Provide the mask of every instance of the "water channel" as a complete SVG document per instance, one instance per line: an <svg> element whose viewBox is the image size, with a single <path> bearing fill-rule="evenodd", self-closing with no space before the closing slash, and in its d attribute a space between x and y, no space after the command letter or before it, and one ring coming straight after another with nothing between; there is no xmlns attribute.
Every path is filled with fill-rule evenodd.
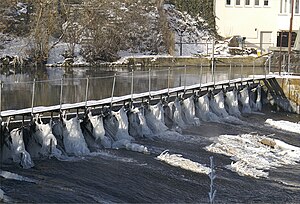
<svg viewBox="0 0 300 204"><path fill-rule="evenodd" d="M166 88L171 88L215 81L227 80L236 78L247 77L253 74L265 74L265 69L261 67L244 67L240 65L224 66L216 66L213 78L211 67L206 66L182 67L158 67L142 69L135 69L132 73L132 68L122 67L85 67L65 68L51 67L34 69L30 68L23 68L23 71L6 73L0 73L0 80L2 81L1 96L1 111L28 108L32 106L46 106L82 102L86 100L98 100L112 97L112 89L115 79L115 89L113 97L127 95L132 93L139 93L158 90Z"/></svg>

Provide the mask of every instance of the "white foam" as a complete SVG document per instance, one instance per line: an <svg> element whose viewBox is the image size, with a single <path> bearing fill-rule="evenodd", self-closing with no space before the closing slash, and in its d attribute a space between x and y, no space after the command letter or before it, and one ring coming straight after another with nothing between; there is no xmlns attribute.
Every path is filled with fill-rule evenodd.
<svg viewBox="0 0 300 204"><path fill-rule="evenodd" d="M119 140L113 143L112 148L117 149L126 149L130 151L138 152L142 153L147 154L149 153L148 148L142 145L134 143L132 143L132 141L126 139L122 139L120 140Z"/></svg>
<svg viewBox="0 0 300 204"><path fill-rule="evenodd" d="M15 129L10 132L10 133L12 141L11 149L12 157L13 161L20 164L22 167L26 169L30 168L34 166L34 164L29 153L26 151L23 139L23 130L21 129Z"/></svg>
<svg viewBox="0 0 300 204"><path fill-rule="evenodd" d="M78 117L74 117L69 120L63 119L65 124L65 126L63 130L63 140L66 152L71 155L80 156L89 154L90 152L88 148L81 130L80 123L80 119L79 121Z"/></svg>
<svg viewBox="0 0 300 204"><path fill-rule="evenodd" d="M208 175L210 172L211 171L210 168L206 167L201 164L190 160L182 157L182 155L178 154L169 154L168 150L164 151L158 156L157 157L158 160L163 161L172 166L179 167L186 170L194 172Z"/></svg>
<svg viewBox="0 0 300 204"><path fill-rule="evenodd" d="M17 174L6 171L0 170L0 177L2 177L6 179L16 180L19 181L23 181L27 182L36 183L37 181L33 179L28 178Z"/></svg>
<svg viewBox="0 0 300 204"><path fill-rule="evenodd" d="M264 122L267 124L277 129L286 131L296 133L300 133L300 124L287 121L282 120L276 121L272 119L268 119Z"/></svg>
<svg viewBox="0 0 300 204"><path fill-rule="evenodd" d="M207 150L215 153L222 154L229 156L234 160L228 168L242 175L247 175L255 178L264 177L268 177L268 170L278 167L286 165L293 165L300 161L300 148L285 143L279 140L275 140L264 136L245 134L236 136L232 135L222 135L218 137L217 141L206 148Z"/></svg>
<svg viewBox="0 0 300 204"><path fill-rule="evenodd" d="M199 118L196 117L196 113L194 100L194 96L191 96L183 101L182 106L182 110L183 118L186 124L191 125L196 125L194 126L200 125L200 121Z"/></svg>

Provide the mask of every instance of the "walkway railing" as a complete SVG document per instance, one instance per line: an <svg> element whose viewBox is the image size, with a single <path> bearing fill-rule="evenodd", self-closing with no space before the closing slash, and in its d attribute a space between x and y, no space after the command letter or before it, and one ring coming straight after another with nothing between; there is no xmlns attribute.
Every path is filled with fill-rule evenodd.
<svg viewBox="0 0 300 204"><path fill-rule="evenodd" d="M277 52L269 56L268 63L269 71L274 73L287 74L292 74L299 75L300 73L300 54L294 53L290 55L287 54L287 52Z"/></svg>
<svg viewBox="0 0 300 204"><path fill-rule="evenodd" d="M34 107L42 107L55 106L60 110L64 104L72 104L83 103L87 106L92 104L91 101L101 100L106 99L112 103L116 97L129 96L133 99L133 95L144 93L143 98L147 92L149 98L153 92L166 89L169 90L179 87L185 88L192 85L196 85L200 86L205 83L210 83L214 84L220 81L231 81L235 79L242 81L250 75L266 75L268 71L266 67L257 67L254 60L252 67L246 67L241 64L226 64L217 63L214 69L200 65L195 67L172 67L164 69L151 69L144 71L121 72L110 76L102 77L72 78L65 78L50 80L35 80L30 82L22 81L1 81L0 96L0 116L4 116L4 111L24 109L32 109L32 114Z"/></svg>

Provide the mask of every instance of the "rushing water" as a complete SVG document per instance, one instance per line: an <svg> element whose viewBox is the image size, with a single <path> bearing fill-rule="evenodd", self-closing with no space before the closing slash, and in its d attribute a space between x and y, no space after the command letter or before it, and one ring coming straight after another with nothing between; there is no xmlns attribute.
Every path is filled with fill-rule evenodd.
<svg viewBox="0 0 300 204"><path fill-rule="evenodd" d="M265 103L262 110L261 90L258 86L254 93L248 89L234 90L225 93L221 92L212 95L208 94L194 98L177 99L173 102L163 103L129 109L121 109L108 114L98 115L89 114L85 120L74 118L65 118L47 123L38 119L32 126L21 131L13 130L7 135L12 138L10 143L8 139L1 150L1 159L13 162L1 164L0 175L0 195L6 202L71 203L95 202L106 203L116 202L131 203L207 203L210 186L209 171L210 157L213 156L217 176L213 186L217 190L215 202L226 203L244 203L248 202L271 203L300 203L300 183L299 177L300 169L300 162L299 116L284 112L274 112Z"/></svg>

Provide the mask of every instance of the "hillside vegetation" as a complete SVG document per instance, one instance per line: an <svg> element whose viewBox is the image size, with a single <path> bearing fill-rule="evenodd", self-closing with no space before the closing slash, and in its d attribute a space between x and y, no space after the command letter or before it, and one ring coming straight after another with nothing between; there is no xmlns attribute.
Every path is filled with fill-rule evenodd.
<svg viewBox="0 0 300 204"><path fill-rule="evenodd" d="M159 54L173 54L178 35L184 31L189 32L200 33L199 30L207 35L215 35L214 17L212 10L212 1L206 0L171 0L167 1L161 0L23 0L22 2L14 0L1 0L0 5L0 44L0 49L3 49L4 41L7 40L6 36L14 36L28 39L23 51L25 50L27 55L32 61L42 63L46 62L49 56L50 50L60 43L66 43L67 47L64 54L65 58L72 58L78 45L80 54L87 62L91 63L113 61L118 60L120 51L124 51L132 53ZM179 19L189 15L189 19L196 19L189 23ZM203 37L198 34L193 38L199 38ZM179 16L177 11L182 12ZM196 41L190 37L192 41Z"/></svg>

